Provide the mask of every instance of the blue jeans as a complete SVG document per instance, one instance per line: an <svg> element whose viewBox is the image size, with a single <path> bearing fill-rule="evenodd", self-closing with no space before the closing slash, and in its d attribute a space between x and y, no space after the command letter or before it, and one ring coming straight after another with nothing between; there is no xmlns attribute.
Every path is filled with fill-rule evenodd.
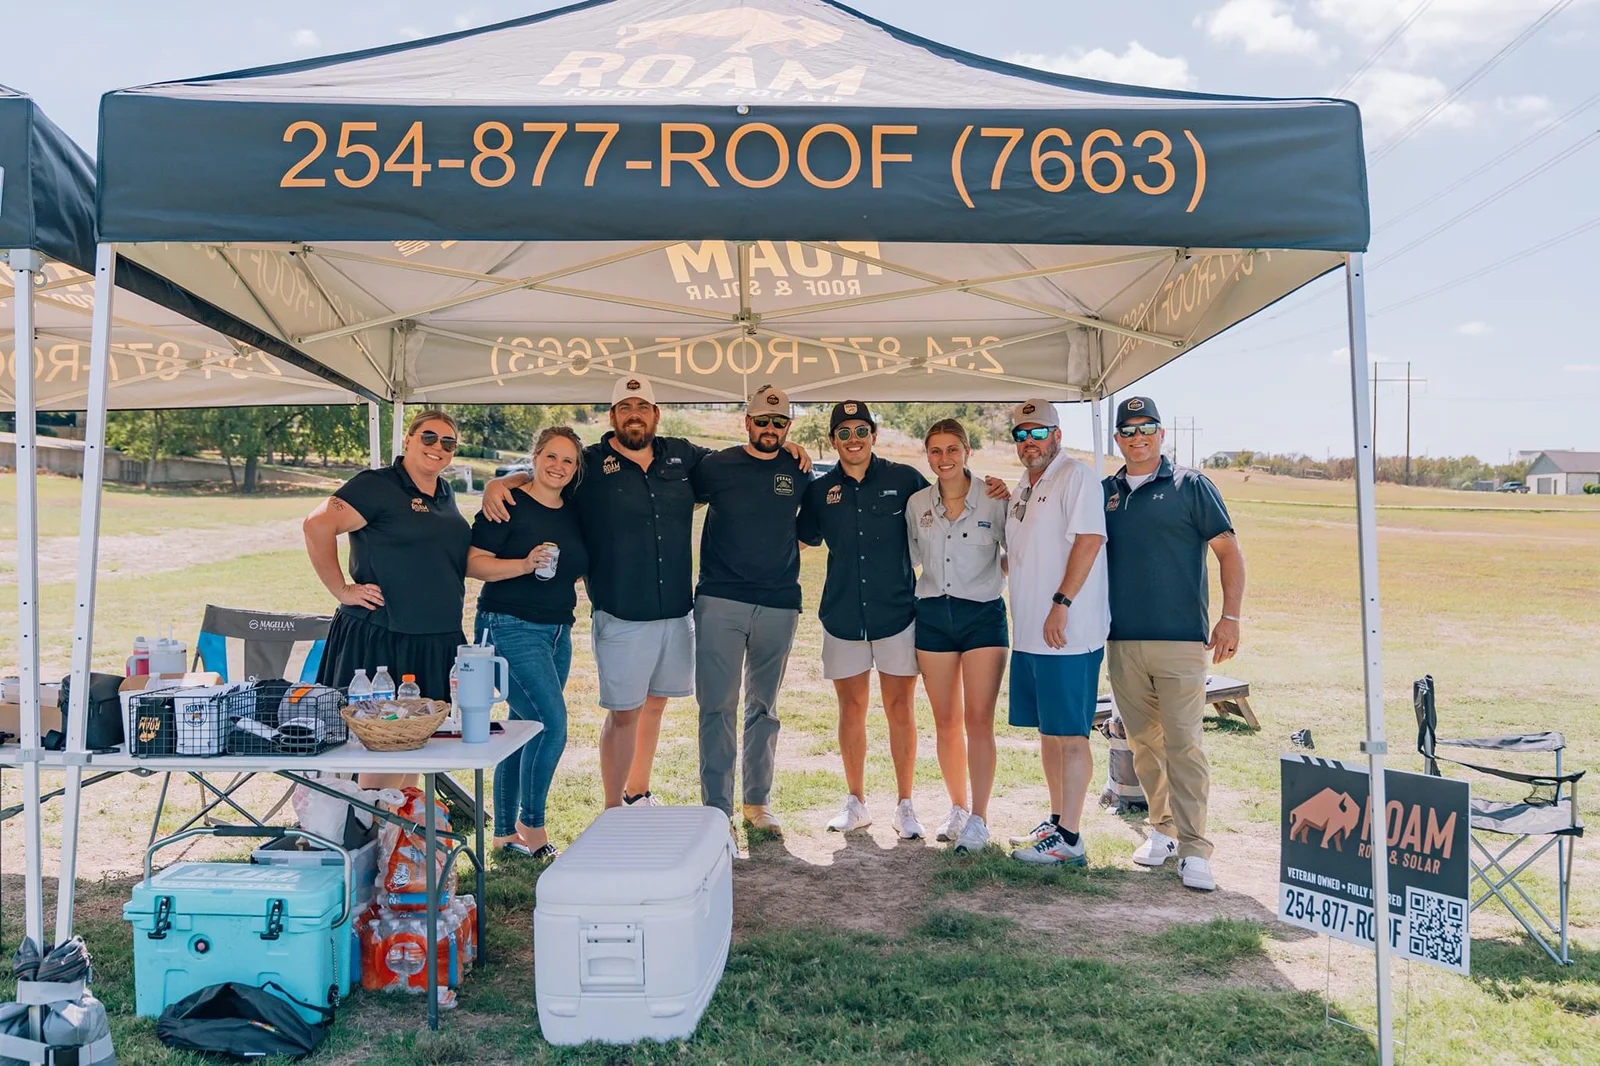
<svg viewBox="0 0 1600 1066"><path fill-rule="evenodd" d="M507 697L511 719L542 722L543 730L518 752L502 761L495 769L493 786L495 834L503 837L515 834L517 820L531 828L544 827L546 801L554 773L567 742L567 712L563 691L570 669L572 654L570 625L535 624L501 613L478 611L475 627L478 641L492 643L509 666L509 690Z"/></svg>

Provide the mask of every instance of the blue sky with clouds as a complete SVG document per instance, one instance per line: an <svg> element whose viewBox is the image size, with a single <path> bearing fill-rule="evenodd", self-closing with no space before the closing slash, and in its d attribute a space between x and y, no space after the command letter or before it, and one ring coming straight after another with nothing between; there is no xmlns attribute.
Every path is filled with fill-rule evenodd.
<svg viewBox="0 0 1600 1066"><path fill-rule="evenodd" d="M973 52L1108 80L1257 95L1347 95L1363 104L1375 229L1369 260L1370 351L1388 377L1402 375L1406 359L1424 383L1414 387L1413 447L1421 454L1477 454L1501 462L1511 450L1557 447L1600 449L1600 341L1584 316L1600 292L1592 250L1600 240L1600 0L984 0L855 0L868 14ZM459 3L413 0L282 0L266 7L201 0L7 4L0 81L30 92L67 132L93 150L99 94L111 89L389 43L493 22L562 5L534 0ZM1197 450L1246 448L1348 455L1351 449L1342 281L1332 276L1146 379L1168 422L1191 417L1202 430ZM1403 386L1388 384L1380 394L1380 451L1403 449ZM1067 422L1086 437L1088 417L1078 409Z"/></svg>

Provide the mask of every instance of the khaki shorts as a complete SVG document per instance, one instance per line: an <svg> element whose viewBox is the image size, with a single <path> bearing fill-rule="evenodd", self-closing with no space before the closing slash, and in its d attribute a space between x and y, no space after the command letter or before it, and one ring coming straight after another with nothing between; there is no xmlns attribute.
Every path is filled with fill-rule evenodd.
<svg viewBox="0 0 1600 1066"><path fill-rule="evenodd" d="M882 639L853 641L838 638L824 630L822 653L823 675L826 680L840 680L856 676L875 668L883 675L914 677L919 673L915 647L916 626L914 622L900 632Z"/></svg>

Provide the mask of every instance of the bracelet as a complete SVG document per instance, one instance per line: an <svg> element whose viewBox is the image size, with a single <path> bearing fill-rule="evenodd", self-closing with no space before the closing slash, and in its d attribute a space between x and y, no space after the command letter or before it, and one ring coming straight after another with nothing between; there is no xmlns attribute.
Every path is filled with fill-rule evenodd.
<svg viewBox="0 0 1600 1066"><path fill-rule="evenodd" d="M1237 616L1230 616L1225 614L1221 616L1223 620L1233 621L1237 623L1241 623L1241 619Z"/></svg>

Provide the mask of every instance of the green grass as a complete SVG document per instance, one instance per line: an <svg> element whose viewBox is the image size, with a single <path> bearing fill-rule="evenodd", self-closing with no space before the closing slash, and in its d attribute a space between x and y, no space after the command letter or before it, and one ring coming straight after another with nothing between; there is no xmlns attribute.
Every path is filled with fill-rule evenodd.
<svg viewBox="0 0 1600 1066"><path fill-rule="evenodd" d="M1210 922L1217 905L1126 867L1130 835L1119 821L1090 812L1088 870L1032 870L996 849L962 858L934 845L893 867L904 898L826 898L833 873L814 852L838 845L818 827L840 800L833 689L820 677L820 629L814 614L827 554L803 554L806 603L782 695L784 745L773 802L786 821L785 839L752 833L750 866L801 864L829 903L870 920L889 914L884 933L853 932L804 904L764 911L761 922L739 927L727 977L693 1043L626 1050L554 1050L541 1041L533 1007L528 927L537 870L525 862L492 863L485 906L498 963L473 975L442 1035L421 1034L422 1003L409 996L356 995L316 1063L523 1062L645 1063L932 1062L1334 1063L1371 1061L1371 1039L1322 1026L1322 997L1286 988L1322 988L1323 946L1271 921L1271 899L1252 899ZM1480 497L1381 486L1379 526L1384 675L1392 766L1413 770L1409 681L1428 671L1439 681L1441 732L1460 736L1547 727L1567 733L1570 766L1600 768L1594 693L1600 690L1600 498L1564 501L1561 512L1536 511L1524 496L1495 511L1450 510ZM1321 756L1355 759L1363 727L1355 529L1348 485L1222 475L1251 570L1241 656L1222 670L1249 681L1262 733L1208 722L1216 830L1258 845L1250 863L1271 863L1278 829L1278 756L1293 729L1311 727ZM1591 1063L1600 1006L1600 864L1580 841L1573 898L1575 967L1557 968L1487 907L1476 914L1471 979L1420 966L1396 967L1396 998L1410 1063ZM304 515L312 497L190 497L130 491L107 493L104 534L150 538L156 552L171 529L212 532L224 549L164 573L101 572L95 651L97 668L119 664L134 635L169 623L191 640L205 602L324 613L332 607L298 549L230 556L225 548L237 531ZM161 1050L148 1023L131 1020L131 941L118 914L131 868L80 888L80 927L89 937L124 1064L199 1063ZM569 686L570 748L552 790L548 824L558 845L570 841L599 812L596 682L581 608ZM85 792L85 849L111 836L139 835L156 786L118 781ZM698 798L693 701L673 701L666 719L655 790L674 803ZM1114 945L1062 938L1032 936L1031 910L1093 915L1149 905L1149 927ZM1038 798L1043 784L1032 734L1004 726L1006 696L1001 692L996 797ZM1339 945L1332 956L1335 1014L1371 1025L1370 956ZM60 675L69 654L73 588L58 582L41 589L45 677ZM78 482L41 478L41 527L46 538L76 535ZM883 715L869 716L868 799L881 822L893 803ZM1244 858L1232 844L1216 855L1223 900ZM21 917L19 878L6 879L8 947ZM11 537L13 481L0 476L0 539ZM919 797L939 785L927 746L917 766ZM0 627L0 674L14 658L14 627ZM840 862L884 861L875 842ZM20 819L6 824L7 854L18 855ZM919 691L918 728L931 741L932 719ZM19 802L18 774L6 774L4 803ZM1028 826L993 824L996 840ZM60 821L55 805L44 812L47 835ZM16 595L0 566L0 598ZM861 891L841 873L840 893Z"/></svg>

